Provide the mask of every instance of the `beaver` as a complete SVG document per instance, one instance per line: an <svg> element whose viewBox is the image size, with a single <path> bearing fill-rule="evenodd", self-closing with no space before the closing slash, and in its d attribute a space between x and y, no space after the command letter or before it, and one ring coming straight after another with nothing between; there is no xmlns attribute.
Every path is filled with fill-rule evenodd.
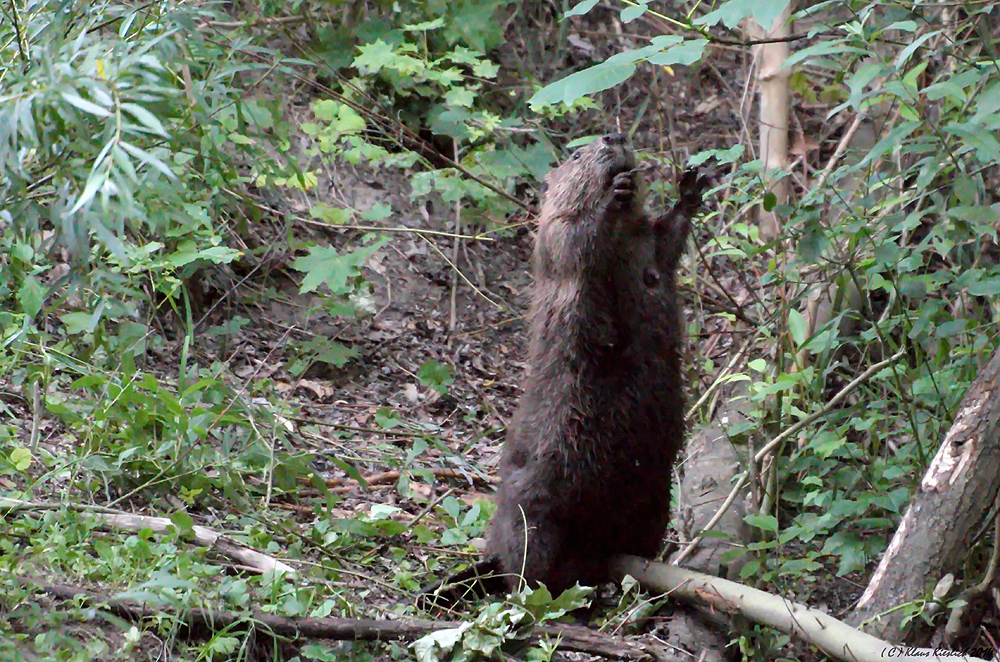
<svg viewBox="0 0 1000 662"><path fill-rule="evenodd" d="M684 399L681 370L683 324L676 299L674 274L688 236L691 216L700 205L705 178L690 170L679 181L681 197L670 213L654 219L646 215L634 155L622 134L606 135L583 147L545 177L534 252L529 357L522 398L511 423L502 453L498 506L487 533L486 564L499 565L512 589L522 581L544 584L554 595L576 584L596 585L609 579L609 561L617 553L650 558L656 556L669 523L672 466L684 440Z"/></svg>

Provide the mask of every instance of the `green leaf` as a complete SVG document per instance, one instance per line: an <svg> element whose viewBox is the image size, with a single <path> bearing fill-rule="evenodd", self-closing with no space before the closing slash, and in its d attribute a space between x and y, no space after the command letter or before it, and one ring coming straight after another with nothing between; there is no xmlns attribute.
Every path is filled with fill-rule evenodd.
<svg viewBox="0 0 1000 662"><path fill-rule="evenodd" d="M240 111L247 123L252 125L260 129L268 131L275 127L275 115L270 109L256 100L251 99L239 104Z"/></svg>
<svg viewBox="0 0 1000 662"><path fill-rule="evenodd" d="M740 577L745 580L758 575L761 571L763 566L763 558L752 558L744 564L740 570Z"/></svg>
<svg viewBox="0 0 1000 662"><path fill-rule="evenodd" d="M363 220L375 222L386 220L392 213L392 209L388 206L381 203L376 203L368 210L360 214Z"/></svg>
<svg viewBox="0 0 1000 662"><path fill-rule="evenodd" d="M434 133L465 141L473 137L470 129L474 115L462 108L453 108L451 109L444 109L439 112L433 113L430 119L430 128Z"/></svg>
<svg viewBox="0 0 1000 662"><path fill-rule="evenodd" d="M789 4L790 0L729 0L720 4L718 9L710 12L694 22L699 25L714 26L721 22L730 29L736 29L745 18L752 17L764 30L770 30L777 19Z"/></svg>
<svg viewBox="0 0 1000 662"><path fill-rule="evenodd" d="M122 103L120 108L131 115L151 132L162 137L168 138L169 136L158 118L145 108L135 103Z"/></svg>
<svg viewBox="0 0 1000 662"><path fill-rule="evenodd" d="M240 643L240 639L236 637L216 635L211 638L208 644L208 650L212 653L217 653L221 657L227 657L236 651ZM216 655L209 655L209 658L214 658Z"/></svg>
<svg viewBox="0 0 1000 662"><path fill-rule="evenodd" d="M681 37L674 35L661 35L653 38L647 46L616 54L604 62L569 76L539 90L529 101L532 108L542 107L559 103L571 104L581 97L613 87L628 79L635 70L635 62L645 59L654 64L664 66L675 64L688 64L698 59L708 41L701 39L685 42Z"/></svg>
<svg viewBox="0 0 1000 662"><path fill-rule="evenodd" d="M302 657L307 660L315 660L319 662L342 662L343 658L343 653L340 648L331 645L318 642L314 642L302 646L300 650ZM308 615L314 617L325 617L332 613L333 609L338 604L333 600L327 600L323 606L326 610L321 613L318 609Z"/></svg>
<svg viewBox="0 0 1000 662"><path fill-rule="evenodd" d="M846 438L832 430L823 430L815 435L813 439L809 441L809 448L816 452L819 456L825 459L830 457L845 446L846 442Z"/></svg>
<svg viewBox="0 0 1000 662"><path fill-rule="evenodd" d="M402 26L403 31L422 32L434 30L442 27L445 25L445 21L443 17L440 17L433 20L415 24L406 24Z"/></svg>
<svg viewBox="0 0 1000 662"><path fill-rule="evenodd" d="M1000 222L1000 213L998 213L998 209L991 206L981 205L957 205L947 209L946 215L950 218L991 226Z"/></svg>
<svg viewBox="0 0 1000 662"><path fill-rule="evenodd" d="M775 194L771 191L767 191L763 196L762 201L762 205L764 210L768 212L772 211L777 204L777 198Z"/></svg>
<svg viewBox="0 0 1000 662"><path fill-rule="evenodd" d="M107 109L75 94L67 92L63 92L61 96L65 100L72 105L89 114L101 117L111 117L111 112Z"/></svg>
<svg viewBox="0 0 1000 662"><path fill-rule="evenodd" d="M358 355L358 350L335 342L330 342L326 348L315 356L315 360L338 368L343 366Z"/></svg>
<svg viewBox="0 0 1000 662"><path fill-rule="evenodd" d="M98 191L108 180L108 174L106 170L102 170L97 172L92 172L88 179L82 192L73 206L65 215L70 216L74 214L86 205L90 203Z"/></svg>
<svg viewBox="0 0 1000 662"><path fill-rule="evenodd" d="M840 564L836 576L841 577L854 571L864 569L866 561L866 556L863 542L855 534L844 531L838 531L828 538L822 551L823 554L832 554L840 557Z"/></svg>
<svg viewBox="0 0 1000 662"><path fill-rule="evenodd" d="M447 387L454 383L454 377L450 366L434 361L426 361L418 370L417 375L422 385L430 387L443 394L447 391Z"/></svg>
<svg viewBox="0 0 1000 662"><path fill-rule="evenodd" d="M441 544L449 546L464 545L469 541L469 536L460 530L455 528L451 528L444 531L441 536Z"/></svg>
<svg viewBox="0 0 1000 662"><path fill-rule="evenodd" d="M417 662L438 662L451 659L451 653L462 640L464 633L473 626L472 622L467 622L456 628L437 630L415 641L412 646Z"/></svg>
<svg viewBox="0 0 1000 662"><path fill-rule="evenodd" d="M20 241L15 241L9 252L10 257L20 262L24 266L30 266L33 262L35 254L31 244Z"/></svg>
<svg viewBox="0 0 1000 662"><path fill-rule="evenodd" d="M445 92L445 101L447 105L454 107L471 108L477 97L474 91L469 89L458 87L454 87Z"/></svg>
<svg viewBox="0 0 1000 662"><path fill-rule="evenodd" d="M548 612L545 617L545 620L554 620L577 609L587 606L590 602L589 597L594 589L577 584L572 587L563 591L557 598L549 603Z"/></svg>
<svg viewBox="0 0 1000 662"><path fill-rule="evenodd" d="M651 0L639 0L637 3L628 5L620 12L620 18L623 23L629 23L641 17L648 10L648 2Z"/></svg>
<svg viewBox="0 0 1000 662"><path fill-rule="evenodd" d="M767 532L776 533L778 530L778 524L777 520L774 516L762 514L750 514L745 517L744 520L749 525Z"/></svg>
<svg viewBox="0 0 1000 662"><path fill-rule="evenodd" d="M746 149L743 144L737 144L730 148L725 150L707 150L694 155L688 160L689 165L696 166L703 164L714 157L719 164L727 164L736 162L742 157Z"/></svg>
<svg viewBox="0 0 1000 662"><path fill-rule="evenodd" d="M972 177L965 173L958 173L955 178L953 184L953 189L960 205L974 205L980 193L980 189L976 182Z"/></svg>
<svg viewBox="0 0 1000 662"><path fill-rule="evenodd" d="M47 288L32 276L27 276L18 291L17 298L22 310L30 317L35 317L40 311L45 299Z"/></svg>
<svg viewBox="0 0 1000 662"><path fill-rule="evenodd" d="M897 70L901 69L918 48L929 39L941 32L939 31L932 31L922 35L913 41L902 50L897 57L895 63Z"/></svg>
<svg viewBox="0 0 1000 662"><path fill-rule="evenodd" d="M240 251L223 246L213 246L201 249L194 241L184 241L179 246L177 251L167 257L167 263L175 267L180 267L199 260L205 260L214 264L230 263L242 255Z"/></svg>
<svg viewBox="0 0 1000 662"><path fill-rule="evenodd" d="M170 168L170 167L147 151L124 141L119 141L119 145L125 150L142 162L153 167L172 180L176 179L176 175Z"/></svg>
<svg viewBox="0 0 1000 662"><path fill-rule="evenodd" d="M995 296L1000 295L1000 276L988 277L968 285L967 289L968 293L974 296Z"/></svg>
<svg viewBox="0 0 1000 662"><path fill-rule="evenodd" d="M830 246L830 242L822 226L816 222L809 222L803 229L797 247L800 257L807 262L818 262L824 251Z"/></svg>
<svg viewBox="0 0 1000 662"><path fill-rule="evenodd" d="M138 175L132 160L129 156L129 154L120 144L116 143L112 148L111 153L112 159L119 172L123 174L133 183L138 183Z"/></svg>
<svg viewBox="0 0 1000 662"><path fill-rule="evenodd" d="M347 285L349 280L360 276L360 266L387 240L384 238L354 252L340 255L334 247L311 247L309 255L298 258L291 263L291 267L306 274L300 287L302 293L312 292L325 283L334 294L348 294L350 290Z"/></svg>
<svg viewBox="0 0 1000 662"><path fill-rule="evenodd" d="M969 321L965 319L956 319L937 325L934 332L934 336L938 338L947 338L964 332L969 323Z"/></svg>
<svg viewBox="0 0 1000 662"><path fill-rule="evenodd" d="M363 117L352 108L345 104L341 104L336 117L336 122L333 128L338 132L351 134L359 132L366 128L366 123Z"/></svg>
<svg viewBox="0 0 1000 662"><path fill-rule="evenodd" d="M689 65L700 60L709 41L705 39L691 39L678 44L649 57L648 56L648 63L659 66L684 65Z"/></svg>
<svg viewBox="0 0 1000 662"><path fill-rule="evenodd" d="M788 313L788 321L789 331L793 341L798 348L804 346L808 339L809 332L808 327L808 321L798 310L790 309Z"/></svg>
<svg viewBox="0 0 1000 662"><path fill-rule="evenodd" d="M876 63L866 63L858 67L857 71L847 76L845 82L850 92L848 99L848 103L855 108L859 108L871 83L883 73L883 65Z"/></svg>
<svg viewBox="0 0 1000 662"><path fill-rule="evenodd" d="M487 60L483 60L473 64L473 74L479 78L495 79L500 69L500 65Z"/></svg>
<svg viewBox="0 0 1000 662"><path fill-rule="evenodd" d="M322 220L332 225L342 225L353 220L353 210L345 208L334 207L324 202L318 202L310 208L310 216L317 219Z"/></svg>
<svg viewBox="0 0 1000 662"><path fill-rule="evenodd" d="M71 334L86 333L93 333L107 308L107 300L102 299L97 305L92 313L79 312L62 315L60 319L67 328L67 332Z"/></svg>
<svg viewBox="0 0 1000 662"><path fill-rule="evenodd" d="M593 7L597 5L598 0L583 0L565 12L564 17L578 16L587 14Z"/></svg>
<svg viewBox="0 0 1000 662"><path fill-rule="evenodd" d="M783 68L790 68L799 63L810 59L832 54L845 55L852 54L860 56L868 55L867 51L862 49L845 45L842 40L833 40L829 41L822 41L816 44L797 51L784 61Z"/></svg>
<svg viewBox="0 0 1000 662"><path fill-rule="evenodd" d="M380 39L372 43L362 45L357 48L361 52L354 60L353 65L363 74L370 74L379 71L388 63L396 60L395 48L391 45Z"/></svg>
<svg viewBox="0 0 1000 662"><path fill-rule="evenodd" d="M634 64L612 65L602 63L571 75L547 86L536 92L528 101L530 107L535 109L560 103L571 104L581 97L608 89L623 82L632 76L636 68Z"/></svg>
<svg viewBox="0 0 1000 662"><path fill-rule="evenodd" d="M1000 161L1000 141L989 131L983 127L966 123L954 123L943 127L943 131L959 136L962 140L965 149L976 149L978 159L985 164L992 164Z"/></svg>
<svg viewBox="0 0 1000 662"><path fill-rule="evenodd" d="M193 518L186 512L182 511L178 511L170 515L169 519L178 529L181 534L189 534L192 532L194 524Z"/></svg>
<svg viewBox="0 0 1000 662"><path fill-rule="evenodd" d="M373 519L389 519L396 514L402 512L401 508L387 504L376 503L371 506L369 513Z"/></svg>
<svg viewBox="0 0 1000 662"><path fill-rule="evenodd" d="M970 122L974 124L978 124L989 118L990 120L1000 112L1000 82L991 82L976 98L976 114L971 118Z"/></svg>
<svg viewBox="0 0 1000 662"><path fill-rule="evenodd" d="M27 449L22 447L18 447L11 452L9 458L10 463L14 466L17 471L23 472L28 469L32 461L32 453Z"/></svg>

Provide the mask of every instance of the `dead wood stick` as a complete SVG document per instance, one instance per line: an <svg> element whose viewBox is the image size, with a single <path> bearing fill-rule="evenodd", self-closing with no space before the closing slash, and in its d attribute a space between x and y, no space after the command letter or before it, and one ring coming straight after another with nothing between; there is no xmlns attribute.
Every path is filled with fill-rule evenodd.
<svg viewBox="0 0 1000 662"><path fill-rule="evenodd" d="M162 534L173 528L180 528L168 518L113 512L103 508L89 508L84 506L33 502L7 498L0 498L0 509L13 510L50 510L58 508L67 508L83 512L86 516L97 520L110 529L136 532L146 529ZM260 573L274 572L295 574L295 570L291 566L204 526L194 525L191 531L191 540L197 545L212 549L226 557L233 559L245 566Z"/></svg>
<svg viewBox="0 0 1000 662"><path fill-rule="evenodd" d="M97 591L73 585L39 583L29 578L18 577L17 581L25 586L65 600L74 600L81 596L92 606L103 608L118 617L132 621L163 616L165 612L170 613L189 628L188 636L205 637L242 623L254 627L257 636L292 639L321 639L367 641L413 640L435 631L460 627L461 622L417 619L396 621L388 620L337 618L291 618L258 612L242 613L225 610L193 608L183 610L164 605L139 604L122 597L105 595ZM536 626L531 635L532 641L544 638L559 638L562 650L590 653L620 659L648 659L654 656L648 646L579 626L559 624Z"/></svg>
<svg viewBox="0 0 1000 662"><path fill-rule="evenodd" d="M887 659L900 660L940 660L952 662L987 662L981 658L941 650L897 646L855 629L819 610L737 583L685 569L632 556L617 556L613 563L615 573L632 576L648 589L662 591L697 605L726 613L739 613L753 622L769 626L808 642L830 656L852 662L883 662Z"/></svg>
<svg viewBox="0 0 1000 662"><path fill-rule="evenodd" d="M457 478L474 481L478 480L488 485L497 482L492 478L487 476L471 475L456 469L443 467L425 469L435 476L441 478ZM381 485L393 483L401 477L402 473L397 470L389 470L363 477L366 485ZM324 480L328 488L335 492L354 490L361 482L351 477L335 477Z"/></svg>

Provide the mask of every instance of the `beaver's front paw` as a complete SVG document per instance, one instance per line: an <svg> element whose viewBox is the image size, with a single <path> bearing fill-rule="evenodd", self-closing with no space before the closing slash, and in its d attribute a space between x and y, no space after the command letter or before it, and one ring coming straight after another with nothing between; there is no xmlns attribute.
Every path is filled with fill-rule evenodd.
<svg viewBox="0 0 1000 662"><path fill-rule="evenodd" d="M615 202L623 206L630 204L636 193L636 184L633 171L625 171L617 174L614 178L612 187Z"/></svg>
<svg viewBox="0 0 1000 662"><path fill-rule="evenodd" d="M679 195L677 206L680 209L687 209L693 211L700 207L703 203L702 196L705 190L715 185L712 173L692 166L683 172L677 184Z"/></svg>

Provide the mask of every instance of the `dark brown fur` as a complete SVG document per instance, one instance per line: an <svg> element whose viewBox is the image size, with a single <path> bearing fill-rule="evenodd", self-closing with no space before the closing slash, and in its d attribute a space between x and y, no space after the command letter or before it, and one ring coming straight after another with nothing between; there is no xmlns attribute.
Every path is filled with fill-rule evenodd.
<svg viewBox="0 0 1000 662"><path fill-rule="evenodd" d="M686 240L691 214L701 202L701 179L688 173L681 182L682 199L668 215L651 221L645 214L633 171L635 159L620 134L596 139L546 176L534 256L534 286L530 325L530 357L523 397L512 422L503 452L498 508L487 537L487 557L496 557L514 588L522 577L530 583L542 582L554 593L578 583L593 585L608 579L608 562L615 553L655 557L668 524L672 465L684 439L684 403L680 366L683 327L675 298L674 273Z"/></svg>

